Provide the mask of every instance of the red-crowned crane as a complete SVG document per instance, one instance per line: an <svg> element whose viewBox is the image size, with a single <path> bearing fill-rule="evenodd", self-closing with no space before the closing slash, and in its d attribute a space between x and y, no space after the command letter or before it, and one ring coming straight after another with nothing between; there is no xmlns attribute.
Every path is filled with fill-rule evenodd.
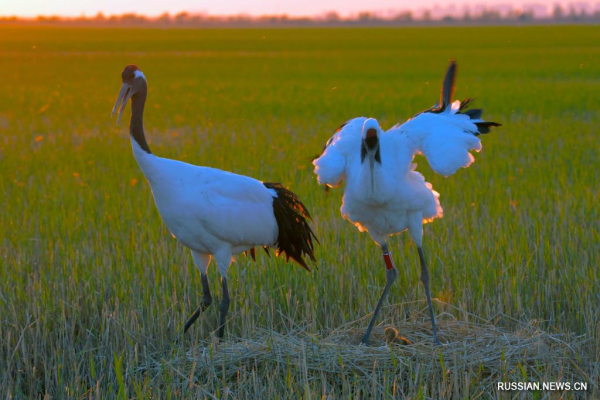
<svg viewBox="0 0 600 400"><path fill-rule="evenodd" d="M131 98L132 110L129 128L134 157L150 185L157 209L167 227L174 237L191 250L194 262L201 274L203 298L200 306L184 325L184 334L205 309L213 302L208 284L207 271L211 258L215 259L220 273L223 296L219 306L220 318L217 336L223 338L226 318L230 303L227 276L233 254L250 251L254 259L254 246L263 246L268 254L268 247L275 247L277 254L283 253L306 269L310 270L303 257L307 256L315 262L313 243L314 235L307 221L311 216L298 197L278 183L264 183L252 178L212 168L196 166L179 161L158 157L151 152L145 137L143 125L143 114L147 91L146 77L136 65L127 65L121 74L122 86L111 114L119 110L118 123L126 105Z"/></svg>
<svg viewBox="0 0 600 400"><path fill-rule="evenodd" d="M362 340L363 344L368 344L370 334L383 302L398 274L385 240L389 236L408 230L417 247L421 266L421 280L424 286L430 315L434 342L439 344L429 285L429 274L422 247L423 224L443 216L442 208L438 200L439 195L416 169L413 159L416 154L423 154L434 171L445 176L453 175L458 169L468 167L474 160L469 150L481 151L481 145L478 135L490 132L490 128L501 124L483 121L481 109L466 110L470 100L452 102L457 67L455 61L451 60L442 86L441 97L439 104L384 132L375 119L362 117L353 119L342 125L328 142L321 156L313 162L319 183L334 187L339 186L345 178L346 184L341 213L361 231L368 231L372 239L381 247L386 268L386 284Z"/></svg>

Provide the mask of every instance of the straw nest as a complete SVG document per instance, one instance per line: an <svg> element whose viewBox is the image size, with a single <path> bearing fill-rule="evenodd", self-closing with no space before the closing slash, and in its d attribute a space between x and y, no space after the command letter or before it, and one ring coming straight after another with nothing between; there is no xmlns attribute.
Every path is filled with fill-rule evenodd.
<svg viewBox="0 0 600 400"><path fill-rule="evenodd" d="M256 374L277 374L291 366L297 370L298 378L324 375L338 377L345 375L372 377L375 371L383 371L409 380L414 378L444 380L451 379L452 375L471 376L477 381L477 386L490 388L499 381L555 381L588 382L594 387L598 378L598 367L589 352L591 341L589 337L562 333L549 333L540 329L535 321L524 324L511 319L512 329L500 327L501 316L492 323L479 323L457 320L449 314L438 315L439 337L443 345L435 346L432 341L430 321L425 317L397 324L392 327L411 342L386 340L386 334L390 336L389 321L384 321L373 329L370 346L360 344L368 316L321 335L308 332L300 328L284 333L260 331L250 338L230 338L220 343L214 340L202 342L192 347L178 345L163 353L157 353L150 357L150 362L139 369L146 372L159 371L166 367L176 370L183 380L190 382L194 380L201 382L210 376L234 380L242 373L252 371Z"/></svg>

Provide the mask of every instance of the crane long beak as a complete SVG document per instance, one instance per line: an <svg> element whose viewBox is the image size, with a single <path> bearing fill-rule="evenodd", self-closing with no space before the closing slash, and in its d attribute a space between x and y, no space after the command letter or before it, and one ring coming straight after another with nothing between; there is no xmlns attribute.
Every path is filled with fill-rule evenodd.
<svg viewBox="0 0 600 400"><path fill-rule="evenodd" d="M114 106L111 113L111 117L114 116L115 112L120 108L117 119L117 124L119 124L122 114L131 96L131 86L124 82L119 93L118 97Z"/></svg>

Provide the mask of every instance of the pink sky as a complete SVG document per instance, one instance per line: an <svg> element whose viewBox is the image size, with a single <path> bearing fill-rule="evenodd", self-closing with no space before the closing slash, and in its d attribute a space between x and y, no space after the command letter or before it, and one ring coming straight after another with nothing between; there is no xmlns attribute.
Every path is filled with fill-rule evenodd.
<svg viewBox="0 0 600 400"><path fill-rule="evenodd" d="M489 2L478 0L455 0L451 1L429 0L195 0L147 0L143 1L132 0L0 0L0 16L14 15L27 17L39 15L92 16L99 12L106 14L119 14L131 12L153 16L168 12L172 14L184 11L192 13L205 13L217 15L245 14L258 15L264 14L317 15L331 11L335 11L344 16L363 11L370 11L383 14L409 9L418 10L425 7L435 9L439 8L461 10L466 4L472 7L492 4L510 6L537 5L551 10L554 4L583 3L576 1L533 0L529 1L501 0ZM599 6L592 0L588 4L595 9Z"/></svg>

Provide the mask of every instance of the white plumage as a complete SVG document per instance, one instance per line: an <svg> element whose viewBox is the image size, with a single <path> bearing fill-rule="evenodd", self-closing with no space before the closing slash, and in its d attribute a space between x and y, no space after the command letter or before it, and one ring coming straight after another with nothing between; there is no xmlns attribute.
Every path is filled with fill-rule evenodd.
<svg viewBox="0 0 600 400"><path fill-rule="evenodd" d="M249 250L256 246L274 246L277 240L278 228L273 210L273 198L277 196L274 190L266 188L263 183L252 178L212 168L197 166L178 161L158 157L142 150L132 137L135 158L151 186L156 206L165 224L174 237L194 252L214 257L222 277L226 278L232 255ZM208 265L199 265L201 272L206 273Z"/></svg>
<svg viewBox="0 0 600 400"><path fill-rule="evenodd" d="M252 178L212 168L197 166L174 160L158 157L151 152L146 140L143 127L143 113L147 91L146 78L136 65L127 65L121 75L123 83L112 114L119 110L119 120L130 98L132 105L130 132L134 156L151 187L156 206L165 224L174 237L191 250L196 265L202 275L203 301L199 308L185 324L184 331L188 329L202 311L212 303L207 276L207 271L211 258L215 259L222 279L223 299L219 305L220 314L219 338L223 337L225 320L230 302L227 283L227 275L233 254L250 251L253 258L255 246L276 248L277 254L285 253L287 259L291 258L303 267L309 269L302 256L306 256L315 261L312 240L314 236L307 222L310 217L309 213L294 193L275 183L264 183Z"/></svg>
<svg viewBox="0 0 600 400"><path fill-rule="evenodd" d="M328 142L321 156L313 162L319 183L335 187L346 181L341 214L362 231L368 231L373 240L382 247L388 271L387 284L363 341L366 343L383 299L396 275L386 243L387 236L408 230L418 247L422 265L422 271L433 323L434 339L438 343L428 287L428 272L422 254L422 224L443 216L443 211L439 201L439 195L415 168L414 155L423 154L434 171L445 176L453 175L458 169L468 167L475 160L469 151L481 151L481 143L477 135L489 132L489 127L500 125L481 120L481 110L466 110L469 99L462 104L458 101L451 103L457 66L452 60L445 78L439 105L416 116L403 124L399 124L384 132L375 119L362 117L353 119L342 125Z"/></svg>

